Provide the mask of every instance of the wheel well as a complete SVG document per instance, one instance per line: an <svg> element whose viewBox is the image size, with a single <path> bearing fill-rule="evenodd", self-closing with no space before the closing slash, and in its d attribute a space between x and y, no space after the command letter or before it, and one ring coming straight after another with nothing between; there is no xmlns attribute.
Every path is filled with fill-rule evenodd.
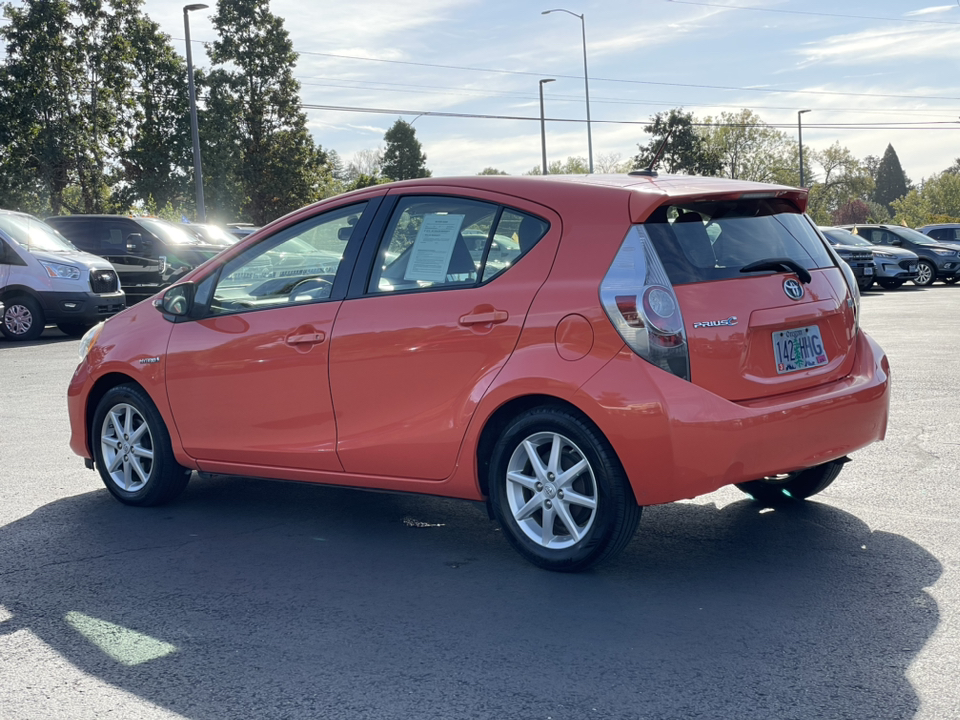
<svg viewBox="0 0 960 720"><path fill-rule="evenodd" d="M514 398L497 409L488 419L478 439L476 459L478 479L481 492L485 495L489 495L488 471L493 449L503 430L514 417L535 407L549 406L564 410L575 415L592 427L599 433L603 434L592 420L572 403L553 396L545 395L530 395Z"/></svg>
<svg viewBox="0 0 960 720"><path fill-rule="evenodd" d="M85 422L87 430L87 441L89 442L90 429L91 429L95 412L101 400L106 393L113 388L119 385L126 384L133 384L143 388L135 379L128 375L121 373L109 373L100 378L91 389L88 395L85 411Z"/></svg>
<svg viewBox="0 0 960 720"><path fill-rule="evenodd" d="M4 288L0 291L0 301L7 303L12 301L20 297L27 297L42 305L39 298L36 293L26 286L15 285Z"/></svg>

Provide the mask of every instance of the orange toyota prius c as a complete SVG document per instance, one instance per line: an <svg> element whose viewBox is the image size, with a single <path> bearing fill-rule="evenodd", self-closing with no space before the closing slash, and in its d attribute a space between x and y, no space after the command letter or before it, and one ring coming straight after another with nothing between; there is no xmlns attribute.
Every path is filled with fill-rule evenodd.
<svg viewBox="0 0 960 720"><path fill-rule="evenodd" d="M193 471L430 494L486 502L514 548L530 562L551 570L578 571L617 554L633 536L644 506L695 497L732 483L760 502L798 502L821 491L835 479L850 453L884 437L889 405L889 365L881 348L859 327L860 298L855 278L805 215L806 191L781 186L643 172L626 175L436 178L382 185L331 198L281 218L207 262L157 296L128 309L90 331L80 344L81 360L68 389L72 448L123 504L147 506L169 502L182 493Z"/></svg>

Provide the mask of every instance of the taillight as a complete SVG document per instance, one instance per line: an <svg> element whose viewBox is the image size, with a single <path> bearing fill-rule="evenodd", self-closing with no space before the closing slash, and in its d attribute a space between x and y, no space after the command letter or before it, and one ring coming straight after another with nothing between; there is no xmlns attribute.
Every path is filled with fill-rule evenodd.
<svg viewBox="0 0 960 720"><path fill-rule="evenodd" d="M600 298L606 314L626 343L641 357L662 369L686 380L690 379L688 347L680 307L674 290L643 226L635 225L628 232L600 287Z"/></svg>

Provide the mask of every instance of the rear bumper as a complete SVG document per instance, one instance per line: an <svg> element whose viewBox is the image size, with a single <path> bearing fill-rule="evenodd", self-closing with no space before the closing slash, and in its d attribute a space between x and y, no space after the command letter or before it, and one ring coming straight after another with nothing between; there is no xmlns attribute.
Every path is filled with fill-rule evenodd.
<svg viewBox="0 0 960 720"><path fill-rule="evenodd" d="M889 404L889 365L881 348L862 331L857 340L857 358L852 372L844 379L812 389L750 402L733 403L653 367L625 349L577 392L576 401L597 423L615 449L641 505L664 503L709 493L725 485L810 467L839 458L885 437Z"/></svg>

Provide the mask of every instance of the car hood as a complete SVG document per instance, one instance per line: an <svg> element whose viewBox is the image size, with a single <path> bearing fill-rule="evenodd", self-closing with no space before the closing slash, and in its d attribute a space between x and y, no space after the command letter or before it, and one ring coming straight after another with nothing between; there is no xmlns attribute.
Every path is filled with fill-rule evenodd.
<svg viewBox="0 0 960 720"><path fill-rule="evenodd" d="M29 253L37 259L48 262L74 265L86 268L92 270L102 269L103 270L112 270L113 266L103 258L78 250L62 252L53 252L38 250L34 250Z"/></svg>
<svg viewBox="0 0 960 720"><path fill-rule="evenodd" d="M918 258L917 254L910 251L895 246L875 245L872 250L894 256L895 257L903 259Z"/></svg>

